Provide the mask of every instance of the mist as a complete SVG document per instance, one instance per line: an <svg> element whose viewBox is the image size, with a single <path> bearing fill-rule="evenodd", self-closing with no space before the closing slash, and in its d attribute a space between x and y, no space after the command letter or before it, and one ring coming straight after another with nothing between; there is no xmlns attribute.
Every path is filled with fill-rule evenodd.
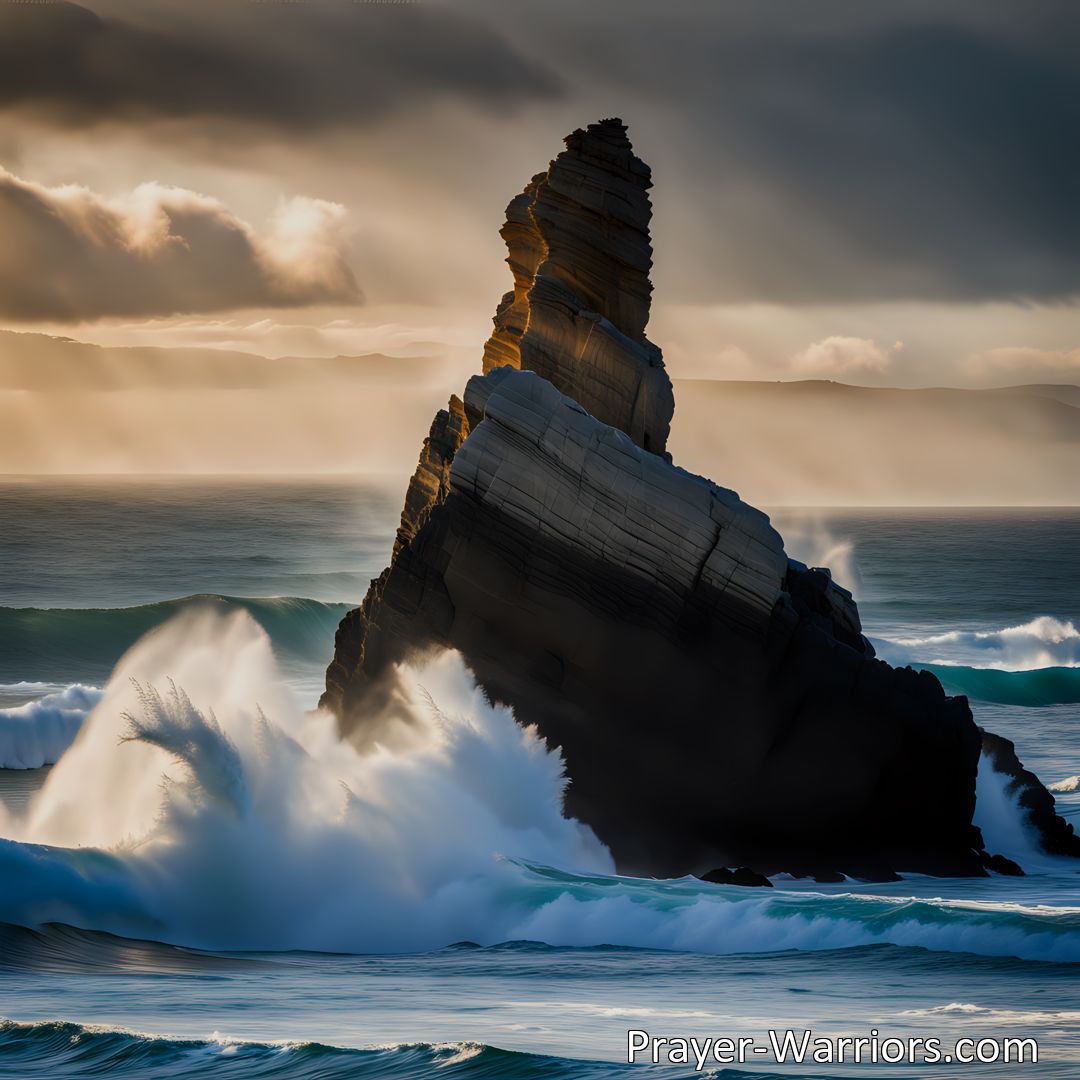
<svg viewBox="0 0 1080 1080"><path fill-rule="evenodd" d="M908 390L859 387L820 381L782 383L676 380L676 413L669 446L677 463L733 488L753 504L810 506L937 505L1075 505L1079 495L1075 478L1080 452L1080 416L1075 387L1030 386L999 389L940 389Z"/></svg>
<svg viewBox="0 0 1080 1080"><path fill-rule="evenodd" d="M429 343L433 355L395 355L265 357L242 351L210 348L103 347L39 334L0 333L0 473L37 475L104 474L388 475L403 480L411 473L433 418L476 368L479 350ZM829 381L765 382L675 378L676 410L669 447L677 464L733 489L758 506L934 505L1075 505L1075 466L1080 450L1080 391L1074 385L1031 385L1000 389L903 389L855 386Z"/></svg>

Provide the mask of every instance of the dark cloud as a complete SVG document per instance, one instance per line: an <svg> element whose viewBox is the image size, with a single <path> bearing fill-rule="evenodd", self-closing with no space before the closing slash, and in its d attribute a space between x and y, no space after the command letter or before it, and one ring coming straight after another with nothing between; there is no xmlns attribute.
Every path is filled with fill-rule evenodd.
<svg viewBox="0 0 1080 1080"><path fill-rule="evenodd" d="M557 82L542 63L528 62L488 25L442 6L415 3L321 2L284 3L273 0L216 0L184 4L148 3L136 12L122 5L112 14L108 0L92 9L71 3L0 3L0 107L25 107L67 124L134 118L221 117L297 130L377 119L398 108L437 96L457 96L499 112L527 100L557 93Z"/></svg>
<svg viewBox="0 0 1080 1080"><path fill-rule="evenodd" d="M233 121L237 135L300 142L311 171L340 166L341 143L316 136L392 115L403 144L415 134L424 150L408 163L413 187L458 187L459 205L487 214L511 193L483 182L513 152L523 180L558 148L558 135L602 115L622 115L656 178L657 294L689 302L1068 301L1080 295L1080 146L1080 5L1073 0L1035 0L1011 5L980 0L594 0L547 0L539 5L490 0L388 4L317 0L300 3L162 0L97 0L94 12L69 4L0 4L0 104L64 125L163 117L189 121L177 134L205 134L209 117ZM512 141L506 125L485 125L474 112L432 135L431 104L461 99L496 115L516 107ZM416 200L416 231L428 237L437 229ZM356 155L379 153L382 142L356 140ZM493 168L472 161L490 142Z"/></svg>
<svg viewBox="0 0 1080 1080"><path fill-rule="evenodd" d="M708 165L724 176L719 188L752 187L768 198L769 215L728 213L723 227L740 259L719 266L718 289L736 299L767 295L785 300L909 298L954 300L1060 298L1080 293L1080 214L1077 209L1080 157L1074 133L1080 125L1080 64L950 25L923 24L876 31L847 39L777 44L731 60L728 78L720 77L706 105L727 137L704 147Z"/></svg>
<svg viewBox="0 0 1080 1080"><path fill-rule="evenodd" d="M776 0L598 4L553 0L517 23L522 38L575 74L574 99L584 103L585 118L615 111L629 120L635 144L655 168L658 225L676 237L675 256L687 269L675 279L694 300L747 301L1060 299L1080 294L1080 143L1080 6L1071 0L1035 0L1022 4L914 0L868 3L863 0ZM509 11L484 2L489 17L510 31Z"/></svg>
<svg viewBox="0 0 1080 1080"><path fill-rule="evenodd" d="M299 197L281 205L271 229L259 235L218 201L184 190L147 183L120 201L104 199L80 186L49 188L21 180L0 167L0 317L18 321L77 321L109 316L140 316L220 311L244 307L285 307L360 300L357 284L334 240L343 209L335 204Z"/></svg>

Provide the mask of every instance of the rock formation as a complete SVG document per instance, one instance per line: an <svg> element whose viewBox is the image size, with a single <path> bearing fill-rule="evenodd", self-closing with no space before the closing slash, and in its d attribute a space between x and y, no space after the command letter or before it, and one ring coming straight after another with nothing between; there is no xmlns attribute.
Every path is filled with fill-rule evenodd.
<svg viewBox="0 0 1080 1080"><path fill-rule="evenodd" d="M634 155L622 123L607 121L569 135L566 149L507 206L507 221L500 233L507 244L515 288L504 296L494 317L495 331L484 348L483 373L504 365L535 371L605 424L621 429L643 448L663 455L674 410L673 390L658 349L644 335L650 304L650 169Z"/></svg>
<svg viewBox="0 0 1080 1080"><path fill-rule="evenodd" d="M972 820L981 738L965 698L947 698L934 675L891 667L874 657L851 596L822 571L789 560L767 517L730 491L672 465L665 449L674 404L660 352L644 335L650 305L649 169L634 156L621 121L605 120L567 138L566 149L509 204L504 230L515 288L499 303L482 370L434 421L409 489L392 561L339 630L322 703L337 712L343 731L362 742L376 737L373 702L393 693L394 662L434 646L458 648L491 698L505 702L564 752L569 778L567 811L592 825L625 872L674 875L736 865L755 872L890 877L898 870L980 875L991 864ZM1060 849L1080 853L1071 830L1032 794Z"/></svg>

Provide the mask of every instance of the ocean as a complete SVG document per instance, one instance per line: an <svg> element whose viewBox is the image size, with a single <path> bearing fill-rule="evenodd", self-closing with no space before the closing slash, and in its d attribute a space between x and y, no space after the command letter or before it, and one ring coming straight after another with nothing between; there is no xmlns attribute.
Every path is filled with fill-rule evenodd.
<svg viewBox="0 0 1080 1080"><path fill-rule="evenodd" d="M881 1038L1036 1038L1039 1064L776 1063L773 1054L705 1072L715 1077L1076 1077L1080 1071L1080 880L1075 866L1037 852L1007 791L981 771L977 817L991 848L1019 860L1027 876L826 885L777 878L772 890L618 877L595 837L560 815L558 758L479 694L454 656L440 657L411 676L415 700L432 702L414 744L355 755L313 714L338 622L388 560L404 484L340 479L25 479L0 480L0 905L0 1077L133 1076L590 1078L701 1075L692 1065L625 1063L629 1028L660 1037L751 1037L764 1044L769 1029ZM1080 826L1080 510L777 509L771 515L793 557L824 565L853 590L879 656L933 669L951 692L969 694L978 723L1015 741L1022 761L1055 789L1060 812Z"/></svg>

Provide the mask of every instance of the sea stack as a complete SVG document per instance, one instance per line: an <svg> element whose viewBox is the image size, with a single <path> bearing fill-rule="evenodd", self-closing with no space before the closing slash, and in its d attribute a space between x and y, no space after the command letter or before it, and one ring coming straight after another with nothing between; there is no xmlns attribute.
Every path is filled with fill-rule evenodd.
<svg viewBox="0 0 1080 1080"><path fill-rule="evenodd" d="M934 675L884 664L863 635L855 602L828 572L791 561L766 515L723 487L676 467L665 449L675 403L660 351L645 336L651 294L650 169L635 156L622 121L608 118L568 136L565 149L510 202L503 230L514 287L498 305L481 370L434 420L407 495L390 565L340 626L321 704L337 713L343 734L363 744L379 737L374 727L392 696L395 663L436 648L457 648L491 698L508 704L564 755L569 776L566 811L589 824L611 849L622 872L671 876L737 866L754 872L889 877L902 870L951 875L982 874L990 858L972 821L982 737L965 698L948 698ZM1055 851L1080 855L1080 841L1036 791L1040 829L1053 831Z"/></svg>

